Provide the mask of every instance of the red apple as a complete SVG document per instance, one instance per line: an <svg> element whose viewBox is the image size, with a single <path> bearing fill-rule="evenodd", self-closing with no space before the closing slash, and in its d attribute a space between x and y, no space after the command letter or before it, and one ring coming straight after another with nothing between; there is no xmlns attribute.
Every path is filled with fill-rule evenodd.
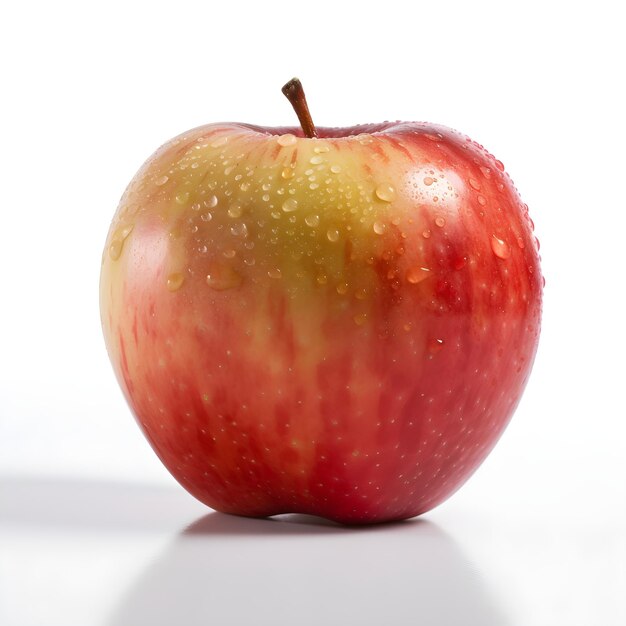
<svg viewBox="0 0 626 626"><path fill-rule="evenodd" d="M537 244L528 212L501 163L476 142L448 128L424 123L386 123L345 128L314 128L298 82L287 85L303 128L269 128L233 123L208 125L189 131L165 144L143 166L125 191L108 235L101 274L101 311L106 343L118 380L143 432L168 470L195 497L219 511L255 517L290 512L311 513L350 524L410 518L431 509L455 491L479 466L501 435L519 400L531 370L539 336L542 286Z"/></svg>

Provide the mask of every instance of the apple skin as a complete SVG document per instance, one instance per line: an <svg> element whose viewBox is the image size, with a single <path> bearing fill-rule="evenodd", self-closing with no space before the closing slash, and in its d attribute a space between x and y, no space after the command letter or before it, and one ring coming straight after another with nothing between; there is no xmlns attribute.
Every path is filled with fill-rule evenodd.
<svg viewBox="0 0 626 626"><path fill-rule="evenodd" d="M487 456L511 418L529 377L539 338L543 281L532 220L501 163L468 137L441 126L400 122L342 128L318 128L318 139L305 138L299 128L266 128L234 123L208 125L187 132L161 147L141 168L122 197L105 245L100 286L101 314L106 344L117 378L141 429L166 468L196 498L219 511L253 517L297 511L355 524L410 518L435 507L461 486Z"/></svg>

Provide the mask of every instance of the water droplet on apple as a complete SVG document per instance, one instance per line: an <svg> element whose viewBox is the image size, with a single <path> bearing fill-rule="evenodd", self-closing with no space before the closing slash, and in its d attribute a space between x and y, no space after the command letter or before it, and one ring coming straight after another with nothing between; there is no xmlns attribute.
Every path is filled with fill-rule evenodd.
<svg viewBox="0 0 626 626"><path fill-rule="evenodd" d="M286 167L282 170L281 174L282 178L287 180L288 179L292 178L294 175L294 171L291 167Z"/></svg>
<svg viewBox="0 0 626 626"><path fill-rule="evenodd" d="M326 274L322 273L321 273L317 275L316 280L317 284L319 285L323 285L327 284L327 279L328 281Z"/></svg>
<svg viewBox="0 0 626 626"><path fill-rule="evenodd" d="M214 140L210 145L213 148L215 148L223 146L228 142L228 136L224 135Z"/></svg>
<svg viewBox="0 0 626 626"><path fill-rule="evenodd" d="M177 291L182 285L184 281L184 274L177 272L170 274L167 278L167 289L172 292Z"/></svg>
<svg viewBox="0 0 626 626"><path fill-rule="evenodd" d="M422 233L423 238L427 239L431 237L431 232L429 229L425 229Z"/></svg>
<svg viewBox="0 0 626 626"><path fill-rule="evenodd" d="M223 256L230 259L234 258L236 255L236 251L233 249L228 249L223 252Z"/></svg>
<svg viewBox="0 0 626 626"><path fill-rule="evenodd" d="M386 226L383 222L376 221L373 225L373 229L376 234L381 235L385 232L386 228Z"/></svg>
<svg viewBox="0 0 626 626"><path fill-rule="evenodd" d="M380 183L375 190L375 194L378 199L385 202L392 202L395 198L395 188L391 184L387 183Z"/></svg>
<svg viewBox="0 0 626 626"><path fill-rule="evenodd" d="M311 214L307 216L306 215L305 221L306 225L313 228L318 226L320 222L320 220L319 215L315 214Z"/></svg>
<svg viewBox="0 0 626 626"><path fill-rule="evenodd" d="M438 216L437 218L436 216L435 222L436 226L440 227L440 228L444 227L446 222L444 218L442 216Z"/></svg>
<svg viewBox="0 0 626 626"><path fill-rule="evenodd" d="M523 238L522 237L518 237L517 239L517 243L518 247L522 249L525 248L525 243Z"/></svg>
<svg viewBox="0 0 626 626"><path fill-rule="evenodd" d="M431 355L434 355L438 353L443 349L444 345L444 340L439 338L434 338L436 339L431 339L428 346L428 350Z"/></svg>
<svg viewBox="0 0 626 626"><path fill-rule="evenodd" d="M495 162L495 164L498 170L503 171L504 171L505 168L503 163L500 161L496 159Z"/></svg>
<svg viewBox="0 0 626 626"><path fill-rule="evenodd" d="M474 190L479 191L481 188L480 184L477 180L473 178L469 178L468 181L469 184Z"/></svg>
<svg viewBox="0 0 626 626"><path fill-rule="evenodd" d="M341 283L340 283L336 286L336 290L339 295L344 295L347 293L348 289L348 284L344 282Z"/></svg>
<svg viewBox="0 0 626 626"><path fill-rule="evenodd" d="M491 245L493 253L500 259L508 259L511 253L509 245L503 240L499 238L495 235L493 235L491 241Z"/></svg>
<svg viewBox="0 0 626 626"><path fill-rule="evenodd" d="M212 216L213 217L211 212L207 212L201 215L201 217L202 221L208 222L212 220Z"/></svg>
<svg viewBox="0 0 626 626"><path fill-rule="evenodd" d="M287 133L278 137L277 143L283 147L293 145L297 142L297 137L291 133Z"/></svg>
<svg viewBox="0 0 626 626"><path fill-rule="evenodd" d="M327 231L327 237L329 241L333 242L337 242L340 234L338 229L335 227L330 227Z"/></svg>
<svg viewBox="0 0 626 626"><path fill-rule="evenodd" d="M480 170L484 177L488 179L491 178L491 170L490 168L485 166L481 166L480 169Z"/></svg>
<svg viewBox="0 0 626 626"><path fill-rule="evenodd" d="M134 225L130 224L122 227L116 231L109 247L109 255L112 260L116 260L120 258L125 241L133 230Z"/></svg>
<svg viewBox="0 0 626 626"><path fill-rule="evenodd" d="M331 165L330 171L335 174L337 174L341 172L341 167L338 165L333 165L332 167Z"/></svg>
<svg viewBox="0 0 626 626"><path fill-rule="evenodd" d="M298 204L297 200L294 198L288 198L283 202L282 206L282 210L287 213L290 212L297 210Z"/></svg>
<svg viewBox="0 0 626 626"><path fill-rule="evenodd" d="M320 153L325 153L329 152L330 149L328 145L322 144L314 147L314 152L319 154Z"/></svg>
<svg viewBox="0 0 626 626"><path fill-rule="evenodd" d="M455 270L460 270L464 268L467 262L467 258L466 256L462 256L458 258L457 258L453 266Z"/></svg>
<svg viewBox="0 0 626 626"><path fill-rule="evenodd" d="M233 236L237 236L246 237L248 233L247 226L245 222L240 222L231 226L230 230Z"/></svg>
<svg viewBox="0 0 626 626"><path fill-rule="evenodd" d="M477 202L478 200L479 205L484 206L486 205L486 199L483 195L479 194L477 197Z"/></svg>
<svg viewBox="0 0 626 626"><path fill-rule="evenodd" d="M354 322L357 326L361 326L366 322L367 318L367 313L360 313L353 316L353 320Z"/></svg>
<svg viewBox="0 0 626 626"><path fill-rule="evenodd" d="M424 185L428 186L432 185L435 181L435 179L429 176L428 176L423 179L423 181Z"/></svg>
<svg viewBox="0 0 626 626"><path fill-rule="evenodd" d="M189 197L189 192L186 191L182 192L176 193L175 200L177 203L182 205L186 203Z"/></svg>
<svg viewBox="0 0 626 626"><path fill-rule="evenodd" d="M407 270L406 275L406 281L412 284L417 284L421 282L430 276L430 269L423 267L414 267Z"/></svg>
<svg viewBox="0 0 626 626"><path fill-rule="evenodd" d="M228 215L232 218L236 218L241 217L241 216L243 212L243 208L240 204L236 203L230 206L228 210Z"/></svg>
<svg viewBox="0 0 626 626"><path fill-rule="evenodd" d="M282 277L282 274L280 269L276 268L271 268L267 273L270 278L278 279Z"/></svg>
<svg viewBox="0 0 626 626"><path fill-rule="evenodd" d="M309 161L310 163L314 165L318 165L324 162L324 158L322 156L316 155L312 157L311 157Z"/></svg>
<svg viewBox="0 0 626 626"><path fill-rule="evenodd" d="M240 184L240 190L244 192L248 191L249 187L250 187L250 183L246 181L245 181Z"/></svg>
<svg viewBox="0 0 626 626"><path fill-rule="evenodd" d="M117 239L112 241L109 247L109 255L112 260L118 260L121 254L123 247L123 241Z"/></svg>
<svg viewBox="0 0 626 626"><path fill-rule="evenodd" d="M228 265L215 265L207 275L206 281L210 288L219 291L226 290L238 287L242 284L242 277L233 268Z"/></svg>
<svg viewBox="0 0 626 626"><path fill-rule="evenodd" d="M218 200L217 196L213 195L210 196L210 197L203 201L203 204L208 208L213 208L218 204Z"/></svg>
<svg viewBox="0 0 626 626"><path fill-rule="evenodd" d="M170 178L166 175L163 175L155 181L155 183L157 186L161 186L165 184L169 179Z"/></svg>
<svg viewBox="0 0 626 626"><path fill-rule="evenodd" d="M262 199L264 202L268 202L270 199L270 195L266 193L267 194L263 194Z"/></svg>

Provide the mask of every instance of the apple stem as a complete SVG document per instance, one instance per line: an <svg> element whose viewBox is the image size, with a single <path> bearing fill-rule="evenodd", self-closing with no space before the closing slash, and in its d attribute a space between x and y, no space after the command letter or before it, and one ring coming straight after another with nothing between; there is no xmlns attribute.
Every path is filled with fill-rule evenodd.
<svg viewBox="0 0 626 626"><path fill-rule="evenodd" d="M311 117L302 84L298 78L293 78L282 87L282 92L288 99L297 115L305 136L308 138L317 138L317 131Z"/></svg>

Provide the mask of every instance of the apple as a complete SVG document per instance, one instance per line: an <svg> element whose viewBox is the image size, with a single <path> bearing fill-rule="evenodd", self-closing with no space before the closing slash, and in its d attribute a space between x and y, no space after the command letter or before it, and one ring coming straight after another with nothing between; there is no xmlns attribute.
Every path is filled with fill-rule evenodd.
<svg viewBox="0 0 626 626"><path fill-rule="evenodd" d="M195 497L218 511L248 516L268 516L289 512L309 513L345 523L370 523L414 517L436 506L462 485L490 452L512 416L530 374L539 338L543 283L538 248L528 211L500 162L470 138L443 126L410 122L381 123L344 128L315 128L300 83L295 78L283 88L301 120L301 127L268 128L240 123L209 124L187 132L166 143L142 166L123 195L106 241L100 282L101 316L108 352L121 387L141 429L166 468Z"/></svg>

